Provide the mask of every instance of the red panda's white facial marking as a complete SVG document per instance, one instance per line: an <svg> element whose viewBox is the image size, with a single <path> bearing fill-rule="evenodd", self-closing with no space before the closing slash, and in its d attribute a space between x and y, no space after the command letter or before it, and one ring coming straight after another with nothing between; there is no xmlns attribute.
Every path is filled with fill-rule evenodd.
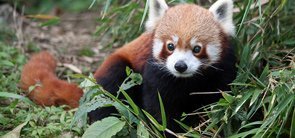
<svg viewBox="0 0 295 138"><path fill-rule="evenodd" d="M175 48L176 44L177 45L179 38L177 35L173 35L169 38L171 38L171 40L167 40L165 43L160 39L154 39L153 46L153 56L160 61L160 62L164 60L164 59L161 58L163 57L160 57L162 50L164 50L165 48L163 49L164 45L166 45L166 46L169 51L166 53L170 53L170 54L175 50L169 50L168 47L169 44L173 44Z"/></svg>
<svg viewBox="0 0 295 138"><path fill-rule="evenodd" d="M154 39L152 53L153 51L153 57L154 57L160 61L161 61L160 57L159 56L163 48L164 42L163 44L162 40L158 39Z"/></svg>
<svg viewBox="0 0 295 138"><path fill-rule="evenodd" d="M206 50L207 56L208 54L210 61L209 59L209 64L212 64L218 62L220 58L222 50L221 49L221 45L219 44L208 44Z"/></svg>
<svg viewBox="0 0 295 138"><path fill-rule="evenodd" d="M201 62L198 58L195 57L192 51L186 51L178 49L176 49L167 59L165 64L170 73L177 77L190 77L194 75L198 70L202 63ZM181 67L178 67L179 62L180 63L182 64Z"/></svg>
<svg viewBox="0 0 295 138"><path fill-rule="evenodd" d="M167 68L170 73L177 77L190 77L199 72L201 67L206 67L210 65L219 61L221 56L222 50L222 45L217 42L203 43L198 40L196 36L192 38L186 42L184 41L176 35L173 35L167 40L155 39L154 42L154 57L162 64Z"/></svg>

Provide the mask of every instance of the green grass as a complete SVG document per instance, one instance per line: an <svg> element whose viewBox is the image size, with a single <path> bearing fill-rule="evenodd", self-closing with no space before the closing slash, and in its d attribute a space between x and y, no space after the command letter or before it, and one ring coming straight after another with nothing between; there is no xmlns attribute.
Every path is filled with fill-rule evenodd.
<svg viewBox="0 0 295 138"><path fill-rule="evenodd" d="M267 4L261 5L260 0L256 1L252 0L246 1L240 0L235 3L239 10L234 16L234 20L237 26L237 36L234 38L238 60L238 76L232 84L232 92L223 94L223 98L211 105L204 107L206 112L196 113L207 117L199 127L193 128L179 122L188 133L176 135L198 137L202 134L211 137L217 137L222 134L227 137L237 138L244 137L295 137L295 31L295 0L269 0ZM163 137L163 131L169 131L165 126L165 122L156 122L154 118L137 107L124 91L128 88L141 83L141 77L130 70L126 70L129 76L118 93L126 97L127 103L123 103L96 84L90 76L81 84L89 93L82 98L80 108L76 111L66 111L59 107L53 107L41 108L28 101L18 87L21 67L26 61L24 54L10 43L16 39L12 31L1 29L0 40L0 110L0 136L9 132L21 124L25 124L19 134L23 137L56 137L65 132L71 132L76 136L82 136L86 129L84 136L108 124L113 123L108 134L118 137L125 137L138 135L142 137L152 136L157 137ZM143 31L142 21L145 11L145 2L140 0L130 1L97 0L95 4L100 5L102 10L101 16L97 20L99 25L94 33L97 37L110 39L103 44L107 47L119 46L130 41ZM86 125L86 112L106 105L116 107L119 112L118 118L107 118L90 127ZM91 56L91 52L86 49L79 54ZM162 117L165 118L164 104L161 108ZM186 1L176 0L171 3L186 2L193 2L192 0ZM102 131L96 135L107 135ZM250 9L252 4L256 5L255 9ZM18 95L8 95L7 92Z"/></svg>

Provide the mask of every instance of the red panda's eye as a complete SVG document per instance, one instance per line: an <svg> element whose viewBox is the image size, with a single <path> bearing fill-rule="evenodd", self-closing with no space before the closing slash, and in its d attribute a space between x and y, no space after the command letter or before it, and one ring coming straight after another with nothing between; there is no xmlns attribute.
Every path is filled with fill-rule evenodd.
<svg viewBox="0 0 295 138"><path fill-rule="evenodd" d="M192 53L199 53L201 50L201 46L198 46L198 45L194 47L192 51L194 52Z"/></svg>
<svg viewBox="0 0 295 138"><path fill-rule="evenodd" d="M169 51L174 51L175 47L173 43L168 43L167 47Z"/></svg>

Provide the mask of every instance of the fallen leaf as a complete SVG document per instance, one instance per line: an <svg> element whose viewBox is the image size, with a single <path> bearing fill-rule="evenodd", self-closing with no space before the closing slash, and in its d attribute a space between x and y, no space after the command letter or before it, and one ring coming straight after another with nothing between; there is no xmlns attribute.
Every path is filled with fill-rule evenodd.
<svg viewBox="0 0 295 138"><path fill-rule="evenodd" d="M0 138L19 138L20 136L21 129L29 122L24 122L26 123L23 123L19 125L11 131L6 134Z"/></svg>
<svg viewBox="0 0 295 138"><path fill-rule="evenodd" d="M30 18L41 19L45 20L58 19L58 17L56 16L42 14L39 14L35 15L27 15L26 17Z"/></svg>
<svg viewBox="0 0 295 138"><path fill-rule="evenodd" d="M81 74L82 72L79 68L73 65L73 64L64 63L62 64L63 66L68 68L76 73L77 73Z"/></svg>

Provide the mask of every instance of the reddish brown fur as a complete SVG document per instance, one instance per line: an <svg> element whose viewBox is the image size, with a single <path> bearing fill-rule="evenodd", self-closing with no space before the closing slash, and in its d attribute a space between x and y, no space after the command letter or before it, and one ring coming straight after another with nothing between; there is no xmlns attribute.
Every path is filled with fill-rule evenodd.
<svg viewBox="0 0 295 138"><path fill-rule="evenodd" d="M82 91L77 85L68 83L68 82L58 79L55 74L55 69L57 65L56 60L47 52L40 52L40 53L33 55L27 64L23 68L21 76L21 88L26 91L29 91L29 86L36 86L28 95L31 100L40 105L46 106L59 105L68 105L73 108L78 107L79 105L79 100L83 93Z"/></svg>
<svg viewBox="0 0 295 138"><path fill-rule="evenodd" d="M220 42L219 35L222 30L219 24L215 21L212 13L206 9L202 7L196 5L188 4L184 4L182 5L178 5L167 10L166 14L165 15L161 20L159 24L156 29L156 34L155 34L157 38L165 37L165 36L170 38L170 36L175 35L175 34L181 38L183 38L183 44L188 44L188 42L192 37L196 37L198 41L199 41L205 44L209 42ZM189 45L187 45L182 45L182 47L185 47ZM174 18L174 17L178 17L179 18ZM182 16L185 15L187 16Z"/></svg>
<svg viewBox="0 0 295 138"><path fill-rule="evenodd" d="M109 67L116 62L121 60L125 60L127 64L128 63L129 63L132 69L138 72L142 71L143 69L144 63L145 65L146 60L150 54L150 51L152 47L151 42L152 44L152 34L150 33L144 33L136 39L122 47L118 49L106 59L103 63L96 71L94 76L96 79L104 76L108 71Z"/></svg>
<svg viewBox="0 0 295 138"><path fill-rule="evenodd" d="M197 5L187 4L181 4L183 5L178 5L167 10L165 15L160 21L156 29L155 37L160 39L164 42L169 41L167 40L172 40L171 36L175 35L179 37L178 43L176 45L178 49L188 50L192 50L192 46L190 44L190 40L195 37L203 46L201 52L195 55L196 57L201 58L206 58L207 56L206 50L206 46L209 42L212 43L221 43L226 35L224 33L220 25L214 18L212 13L206 9ZM160 58L165 59L171 54L167 48L163 48L159 56Z"/></svg>

